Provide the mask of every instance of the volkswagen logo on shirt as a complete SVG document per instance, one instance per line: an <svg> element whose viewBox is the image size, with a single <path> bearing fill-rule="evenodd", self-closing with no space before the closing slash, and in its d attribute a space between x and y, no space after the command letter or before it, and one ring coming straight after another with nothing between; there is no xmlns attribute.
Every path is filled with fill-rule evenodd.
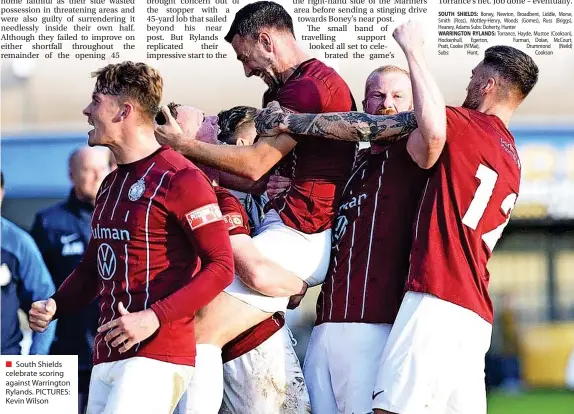
<svg viewBox="0 0 574 414"><path fill-rule="evenodd" d="M101 278L105 280L110 280L114 276L116 269L116 262L117 264L116 256L111 246L107 243L103 243L98 247L97 258L97 262L98 272Z"/></svg>

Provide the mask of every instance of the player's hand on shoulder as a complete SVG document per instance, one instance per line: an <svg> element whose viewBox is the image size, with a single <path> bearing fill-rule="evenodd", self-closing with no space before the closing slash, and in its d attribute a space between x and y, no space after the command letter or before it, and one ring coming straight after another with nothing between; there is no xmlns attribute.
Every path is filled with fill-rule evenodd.
<svg viewBox="0 0 574 414"><path fill-rule="evenodd" d="M266 191L269 198L272 199L276 197L280 194L285 191L290 187L291 183L291 179L280 175L274 174L270 176L267 186Z"/></svg>
<svg viewBox="0 0 574 414"><path fill-rule="evenodd" d="M55 300L51 298L46 300L37 301L31 304L31 308L29 312L29 325L32 330L36 332L44 332L47 328L50 322L52 321L56 311L57 307Z"/></svg>
<svg viewBox="0 0 574 414"><path fill-rule="evenodd" d="M286 131L285 118L286 114L277 101L272 101L267 106L267 107L257 111L254 120L257 133L260 136L275 136Z"/></svg>
<svg viewBox="0 0 574 414"><path fill-rule="evenodd" d="M411 20L398 26L393 32L393 36L401 48L405 53L410 52L422 52L424 41L424 32L422 24L419 21Z"/></svg>

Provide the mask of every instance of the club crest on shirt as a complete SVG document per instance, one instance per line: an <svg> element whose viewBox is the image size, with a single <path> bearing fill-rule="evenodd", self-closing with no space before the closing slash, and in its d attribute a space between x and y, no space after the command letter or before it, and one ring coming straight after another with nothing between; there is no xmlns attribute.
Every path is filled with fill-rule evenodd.
<svg viewBox="0 0 574 414"><path fill-rule="evenodd" d="M227 214L223 216L223 219L227 225L229 231L239 227L243 226L243 220L241 215L239 214Z"/></svg>
<svg viewBox="0 0 574 414"><path fill-rule="evenodd" d="M128 192L128 197L131 202L136 201L141 198L141 197L145 191L145 182L143 178L141 178L133 184L130 188Z"/></svg>
<svg viewBox="0 0 574 414"><path fill-rule="evenodd" d="M218 221L222 219L222 214L219 207L218 203L212 203L199 208L184 214L190 226L191 230L195 230L205 225Z"/></svg>

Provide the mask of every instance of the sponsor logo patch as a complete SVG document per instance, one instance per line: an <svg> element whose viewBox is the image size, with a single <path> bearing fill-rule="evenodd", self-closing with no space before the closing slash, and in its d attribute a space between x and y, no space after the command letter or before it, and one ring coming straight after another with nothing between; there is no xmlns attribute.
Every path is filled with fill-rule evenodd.
<svg viewBox="0 0 574 414"><path fill-rule="evenodd" d="M212 203L189 212L185 214L185 216L190 226L191 230L195 230L205 225L218 221L222 219L222 214L219 207L217 203Z"/></svg>
<svg viewBox="0 0 574 414"><path fill-rule="evenodd" d="M241 227L244 225L242 216L239 214L227 214L223 216L223 218L228 227L229 231L239 227Z"/></svg>
<svg viewBox="0 0 574 414"><path fill-rule="evenodd" d="M110 280L114 275L116 271L117 261L115 253L113 249L110 245L106 243L102 243L98 248L97 255L97 262L98 272L101 278L105 280Z"/></svg>

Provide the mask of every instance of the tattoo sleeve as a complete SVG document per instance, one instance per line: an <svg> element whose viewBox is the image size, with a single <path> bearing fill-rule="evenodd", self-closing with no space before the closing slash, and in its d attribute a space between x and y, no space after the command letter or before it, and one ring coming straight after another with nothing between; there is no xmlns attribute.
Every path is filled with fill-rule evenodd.
<svg viewBox="0 0 574 414"><path fill-rule="evenodd" d="M360 112L349 112L314 114L286 114L284 122L289 133L301 135L308 135L346 141L368 142L373 141L395 142L405 137L417 127L417 122L413 111L389 115L372 115Z"/></svg>

